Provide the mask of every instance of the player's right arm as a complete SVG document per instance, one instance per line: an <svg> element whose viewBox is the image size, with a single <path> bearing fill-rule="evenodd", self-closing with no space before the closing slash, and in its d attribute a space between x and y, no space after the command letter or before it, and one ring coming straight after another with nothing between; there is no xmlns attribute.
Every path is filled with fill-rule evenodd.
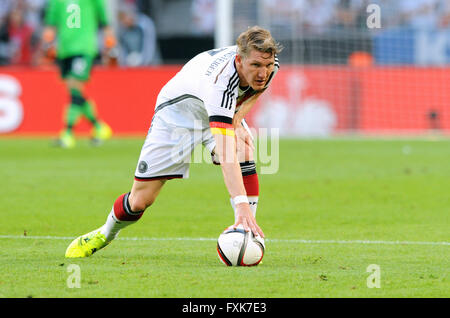
<svg viewBox="0 0 450 318"><path fill-rule="evenodd" d="M241 223L246 231L250 230L256 235L264 237L264 233L258 225L247 201L247 196L243 182L241 169L237 158L235 136L230 117L230 123L211 121L220 116L211 116L210 121L211 131L214 136L216 144L215 152L219 159L225 184L231 197L235 201L236 211L236 218L233 226L236 227Z"/></svg>
<svg viewBox="0 0 450 318"><path fill-rule="evenodd" d="M236 106L237 86L239 83L239 77L232 60L228 60L230 61L221 68L216 68L216 73L212 73L209 77L205 76L202 83L201 96L209 117L209 125L216 144L214 151L216 157L220 163L223 175L224 181L231 198L234 202L235 206L235 222L232 227L237 227L240 223L246 231L250 230L256 235L264 236L264 234L257 224L248 202L247 194L244 185L241 168L237 156L236 148L235 131L233 125L233 119ZM229 54L225 49L221 49L222 54ZM212 64L213 60L207 62ZM218 55L214 55L215 60Z"/></svg>

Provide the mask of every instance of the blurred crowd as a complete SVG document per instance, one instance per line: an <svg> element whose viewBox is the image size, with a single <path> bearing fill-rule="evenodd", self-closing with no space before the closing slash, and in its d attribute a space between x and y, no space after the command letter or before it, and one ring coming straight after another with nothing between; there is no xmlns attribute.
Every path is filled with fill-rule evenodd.
<svg viewBox="0 0 450 318"><path fill-rule="evenodd" d="M383 29L398 27L404 27L422 29L436 29L449 27L450 21L450 0L263 0L265 7L263 11L266 19L274 30L278 29L282 31L316 34L338 29L359 30L367 30L367 18L372 11L367 10L368 6L375 4L380 8L381 25Z"/></svg>
<svg viewBox="0 0 450 318"><path fill-rule="evenodd" d="M450 27L450 0L234 0L234 27L242 30L253 24L259 24L270 28L275 36L282 34L294 37L300 34L319 34L335 30L367 30L366 22L368 14L367 9L368 4L378 4L381 9L381 17L382 29L397 27L436 29ZM216 18L216 0L116 0L117 6L113 19L118 42L118 56L120 65L135 66L159 64L165 61L158 48L158 36L164 33L164 28L178 26L178 30L197 36L213 37ZM0 65L38 65L42 61L39 48L45 10L48 0L0 0ZM164 23L155 18L162 15L158 13L149 12L149 8L163 8L159 11L166 11L168 4L175 8L179 7L180 15L167 21L166 15ZM189 16L187 20L177 18Z"/></svg>
<svg viewBox="0 0 450 318"><path fill-rule="evenodd" d="M41 38L44 27L45 11L49 0L0 0L0 65L31 66L47 64L48 60L41 48ZM157 34L154 22L150 17L139 10L140 0L118 0L114 11L116 15L112 19L118 43L117 57L120 65L133 67L144 65L159 64L161 60L157 44Z"/></svg>

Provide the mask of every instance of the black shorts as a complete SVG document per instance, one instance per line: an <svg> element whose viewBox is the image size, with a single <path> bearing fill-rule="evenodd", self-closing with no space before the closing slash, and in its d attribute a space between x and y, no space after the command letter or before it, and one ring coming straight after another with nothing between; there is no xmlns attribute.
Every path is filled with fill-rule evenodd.
<svg viewBox="0 0 450 318"><path fill-rule="evenodd" d="M93 62L93 58L89 56L83 55L79 55L77 56L73 56L61 59L58 59L58 64L60 69L61 75L63 79L70 78L74 78L81 81L87 81L90 79L90 75L92 70Z"/></svg>

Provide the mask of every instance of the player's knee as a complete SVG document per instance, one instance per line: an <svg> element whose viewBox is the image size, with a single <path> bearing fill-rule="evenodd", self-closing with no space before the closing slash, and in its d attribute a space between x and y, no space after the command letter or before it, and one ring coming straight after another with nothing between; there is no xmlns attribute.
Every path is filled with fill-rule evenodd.
<svg viewBox="0 0 450 318"><path fill-rule="evenodd" d="M135 212L140 211L145 211L148 207L152 205L154 201L154 199L144 198L137 197L132 200L129 200L129 202L131 210Z"/></svg>
<svg viewBox="0 0 450 318"><path fill-rule="evenodd" d="M84 93L85 86L83 82L73 78L68 78L66 81L66 87L70 90L74 90L74 89L82 93Z"/></svg>
<svg viewBox="0 0 450 318"><path fill-rule="evenodd" d="M156 180L151 182L141 182L135 181L132 188L130 195L129 200L130 207L132 211L143 211L153 204L165 181Z"/></svg>

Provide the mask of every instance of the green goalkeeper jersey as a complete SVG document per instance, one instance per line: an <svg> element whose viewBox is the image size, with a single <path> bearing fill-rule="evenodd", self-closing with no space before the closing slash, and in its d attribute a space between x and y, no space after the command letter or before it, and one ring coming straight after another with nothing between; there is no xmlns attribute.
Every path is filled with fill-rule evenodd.
<svg viewBox="0 0 450 318"><path fill-rule="evenodd" d="M55 27L57 31L58 43L58 58L63 59L71 56L84 55L95 57L98 53L98 33L99 27L108 25L108 20L104 0L50 0L48 4L45 20L47 25Z"/></svg>

